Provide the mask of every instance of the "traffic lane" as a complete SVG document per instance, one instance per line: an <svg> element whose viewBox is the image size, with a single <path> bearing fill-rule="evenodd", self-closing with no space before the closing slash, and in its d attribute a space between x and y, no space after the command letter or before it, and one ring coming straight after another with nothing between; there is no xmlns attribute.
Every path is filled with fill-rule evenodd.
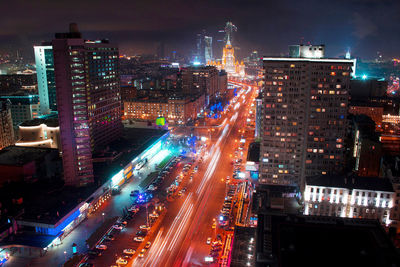
<svg viewBox="0 0 400 267"><path fill-rule="evenodd" d="M232 167L230 157L224 156L226 157L220 159L219 167L215 173L214 178L211 182L213 183L213 192L209 199L207 208L201 221L201 231L197 232L193 239L194 241L194 247L190 262L194 264L201 262L205 265L204 258L210 254L211 246L206 244L207 238L211 237L214 241L218 233L224 232L218 226L214 229L212 229L213 219L215 217L217 222L221 211L226 194L227 189L226 178L228 176L232 177L233 165ZM222 154L224 155L228 155L233 152L235 143L233 138L238 136L233 132L231 136L227 137L229 141L224 146ZM224 182L220 180L224 178Z"/></svg>
<svg viewBox="0 0 400 267"><path fill-rule="evenodd" d="M200 180L197 178L204 174L206 170L203 167L200 163L198 172L193 175L194 176L192 182L187 184L187 192L181 197L176 198L171 202L167 202L167 214L163 220L160 225L160 229L164 229L161 238L163 240L165 239L167 234L170 230L174 231L177 229L172 229L171 225L172 225L181 209L183 204L190 193L194 191L194 189L198 187ZM150 248L149 253L146 253L144 258L139 260L135 260L132 266L149 266L151 263L157 265L165 266L162 259L165 255L165 253L161 254L157 259L150 259L148 258L150 254L153 255L158 253L162 249L156 248ZM190 176L190 172L184 177L184 181L187 182ZM171 237L167 245L170 245L173 236L169 236ZM154 260L154 262L149 262L149 260ZM157 249L157 251L153 250ZM162 250L165 251L166 249ZM154 234L157 235L157 233Z"/></svg>
<svg viewBox="0 0 400 267"><path fill-rule="evenodd" d="M186 234L186 239L190 239L192 241L196 240L195 244L205 244L201 241L205 242L209 236L214 231L214 236L216 236L217 229L211 231L210 234L207 230L207 223L211 229L212 222L213 224L212 218L215 218L219 215L223 202L225 196L225 178L232 170L230 163L230 159L223 161L218 162L218 167L216 172L214 173L213 178L208 185L213 187L211 199L207 199L208 204L205 208L205 210L195 210L198 212L206 212L200 216L200 220L203 220L200 225L202 230L198 236L197 241L196 236L192 237L190 232ZM182 246L180 250L181 251L176 260L174 266L178 266L183 260L183 254L186 253L193 242L185 242ZM227 154L225 150L226 149L229 155L229 151L232 151L232 146L228 142L221 145L223 150L222 154L225 155ZM236 135L235 131L230 131L226 137L225 141L232 139L231 137ZM200 249L196 248L193 250L189 250L191 254L193 251L197 251ZM205 198L209 198L211 195L206 195ZM190 256L185 255L185 260ZM204 245L199 246L203 249ZM210 194L209 191L205 194ZM199 262L201 258L196 261ZM224 181L221 181L222 178ZM220 185L220 188L217 186ZM210 220L210 222L206 222Z"/></svg>

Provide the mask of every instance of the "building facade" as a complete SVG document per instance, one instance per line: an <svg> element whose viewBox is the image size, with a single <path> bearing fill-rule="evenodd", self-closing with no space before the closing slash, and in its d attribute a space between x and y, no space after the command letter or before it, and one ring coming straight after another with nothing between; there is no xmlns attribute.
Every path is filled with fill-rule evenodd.
<svg viewBox="0 0 400 267"><path fill-rule="evenodd" d="M37 147L54 148L61 149L60 136L60 131L57 119L50 119L46 120L42 119L34 119L36 120L26 121L19 126L19 138L15 145L15 146L32 147Z"/></svg>
<svg viewBox="0 0 400 267"><path fill-rule="evenodd" d="M327 175L322 175L317 177L308 177L306 183L304 194L304 214L309 215L332 216L354 218L377 219L381 222L386 224L390 224L390 212L392 207L395 194L390 180L385 178L360 177L354 176L335 177Z"/></svg>
<svg viewBox="0 0 400 267"><path fill-rule="evenodd" d="M169 124L178 125L186 124L190 120L195 120L205 107L205 96L203 94L193 97L175 97L152 99L134 99L124 102L124 115L126 119L137 119L153 121L153 122L159 117L163 117L167 120Z"/></svg>
<svg viewBox="0 0 400 267"><path fill-rule="evenodd" d="M0 100L0 149L13 145L15 141L14 138L14 134L12 118L11 111L11 102L8 100Z"/></svg>
<svg viewBox="0 0 400 267"><path fill-rule="evenodd" d="M196 67L190 67L182 69L181 76L182 74L182 88L183 94L188 95L205 94L206 98L210 98L214 97L218 89L218 72L217 68L210 66L200 66Z"/></svg>
<svg viewBox="0 0 400 267"><path fill-rule="evenodd" d="M344 139L347 126L347 109L349 96L348 91L353 62L345 59L287 58L264 58L265 84L263 95L260 162L261 166L260 183L279 184L297 184L302 187L304 183L305 176L324 174L330 171L339 171L342 167L344 147Z"/></svg>
<svg viewBox="0 0 400 267"><path fill-rule="evenodd" d="M38 95L15 95L11 96L1 96L0 99L9 99L11 103L11 112L14 126L17 126L25 121L34 119L41 115L40 110L39 98Z"/></svg>
<svg viewBox="0 0 400 267"><path fill-rule="evenodd" d="M69 33L58 33L52 43L53 47L57 99L64 170L64 177L66 184L82 186L93 182L92 151L99 146L103 146L112 141L119 138L122 132L120 94L118 58L119 57L118 48L105 40L88 41L83 39L76 25L71 25Z"/></svg>
<svg viewBox="0 0 400 267"><path fill-rule="evenodd" d="M40 46L34 46L34 50L36 67L38 87L40 102L40 112L43 114L48 114L51 110L56 111L57 109L56 93L56 89L54 71L54 67L53 50L51 45L44 44Z"/></svg>

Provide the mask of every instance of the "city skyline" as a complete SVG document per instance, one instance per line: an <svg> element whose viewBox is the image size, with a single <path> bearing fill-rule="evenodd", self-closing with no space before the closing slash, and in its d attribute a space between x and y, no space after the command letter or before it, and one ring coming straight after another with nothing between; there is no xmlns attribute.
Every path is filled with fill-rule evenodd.
<svg viewBox="0 0 400 267"><path fill-rule="evenodd" d="M51 38L53 32L58 32L71 22L76 22L85 36L92 38L96 37L109 38L119 45L121 52L127 54L147 54L155 52L157 43L162 42L166 43L169 50L176 50L183 54L188 54L195 48L195 35L204 29L215 39L215 43L224 37L218 31L223 29L225 22L230 20L238 27L237 42L241 49L239 53L242 57L257 49L261 55L269 56L285 54L287 45L299 43L329 44L326 55L333 57L344 55L348 48L356 56L368 59L375 57L378 50L386 57L397 57L395 47L399 47L400 39L396 33L400 22L395 12L400 8L400 3L392 0L379 1L375 0L329 1L318 1L310 0L299 3L289 0L274 3L256 0L243 2L207 1L201 3L174 1L167 3L151 1L145 3L117 2L110 7L109 2L104 0L94 6L87 2L82 3L72 1L67 5L63 2L52 3L45 1L37 1L33 4L26 1L16 1L12 3L0 4L1 9L5 11L0 20L3 26L0 32L0 50L20 49L23 55L29 56L32 52L31 47ZM324 16L318 15L318 12L324 12ZM32 20L32 15L40 17Z"/></svg>

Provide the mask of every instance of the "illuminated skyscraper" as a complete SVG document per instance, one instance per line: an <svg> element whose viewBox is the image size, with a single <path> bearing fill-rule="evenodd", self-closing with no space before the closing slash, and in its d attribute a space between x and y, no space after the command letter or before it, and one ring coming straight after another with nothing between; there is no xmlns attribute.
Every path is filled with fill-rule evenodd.
<svg viewBox="0 0 400 267"><path fill-rule="evenodd" d="M205 48L205 52L204 50L205 56L205 63L209 62L213 60L212 40L212 37L208 36L205 36L204 38Z"/></svg>
<svg viewBox="0 0 400 267"><path fill-rule="evenodd" d="M76 24L71 24L69 33L57 33L53 42L54 61L61 141L65 184L70 185L83 186L93 181L92 151L97 148L103 146L120 137L122 132L120 94L118 63L118 48L105 40L90 41L82 39L81 34L78 30Z"/></svg>
<svg viewBox="0 0 400 267"><path fill-rule="evenodd" d="M341 59L331 59L319 58L318 54L315 58L264 58L265 84L263 95L263 113L261 134L260 173L260 183L275 184L297 184L304 187L304 177L322 174L333 171L340 171L343 165L344 142L347 123L348 93L353 64L353 60Z"/></svg>
<svg viewBox="0 0 400 267"><path fill-rule="evenodd" d="M56 91L54 71L53 49L51 45L45 43L40 46L34 46L34 50L36 67L38 87L40 102L40 114L48 114L51 110L55 111L57 110Z"/></svg>

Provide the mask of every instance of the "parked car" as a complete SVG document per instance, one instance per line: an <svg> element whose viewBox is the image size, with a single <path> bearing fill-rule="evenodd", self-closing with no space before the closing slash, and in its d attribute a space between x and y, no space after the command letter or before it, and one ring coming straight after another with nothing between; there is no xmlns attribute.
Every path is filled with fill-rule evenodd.
<svg viewBox="0 0 400 267"><path fill-rule="evenodd" d="M121 265L125 265L129 262L128 261L122 258L118 258L120 259L117 259L116 264Z"/></svg>
<svg viewBox="0 0 400 267"><path fill-rule="evenodd" d="M145 246L145 249L149 249L151 245L151 242L147 242Z"/></svg>
<svg viewBox="0 0 400 267"><path fill-rule="evenodd" d="M139 242L139 243L143 242L144 238L142 237L137 237L139 236L135 237L134 236L134 241Z"/></svg>
<svg viewBox="0 0 400 267"><path fill-rule="evenodd" d="M99 244L101 245L97 245L96 248L97 249L102 250L106 250L107 248L107 246L103 244Z"/></svg>
<svg viewBox="0 0 400 267"><path fill-rule="evenodd" d="M124 254L133 255L135 252L135 250L133 249L124 249L123 252Z"/></svg>

